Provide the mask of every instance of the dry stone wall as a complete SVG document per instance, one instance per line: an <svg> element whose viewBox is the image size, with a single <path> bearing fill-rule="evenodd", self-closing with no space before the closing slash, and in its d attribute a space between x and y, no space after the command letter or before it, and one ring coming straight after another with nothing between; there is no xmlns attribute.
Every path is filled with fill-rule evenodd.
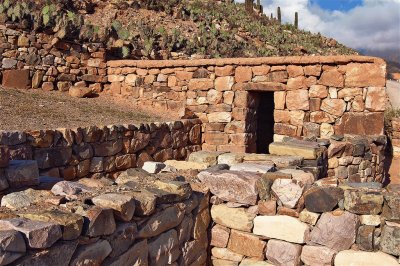
<svg viewBox="0 0 400 266"><path fill-rule="evenodd" d="M85 177L100 178L104 177L114 178L121 172L129 168L140 167L147 161L164 161L169 159L184 160L190 153L201 149L201 121L196 119L165 123L157 123L134 125L116 125L100 127L94 126L84 128L29 131L0 131L0 169L5 160L32 160L36 161L42 176L60 177L67 181ZM0 170L0 177L4 177Z"/></svg>
<svg viewBox="0 0 400 266"><path fill-rule="evenodd" d="M109 265L118 266L141 265L207 265L208 255L208 229L210 221L209 200L209 193L200 189L192 189L189 183L164 176L154 176L140 169L131 169L121 174L116 180L82 179L78 182L64 181L56 182L50 190L30 189L8 194L1 198L0 217L0 265Z"/></svg>
<svg viewBox="0 0 400 266"><path fill-rule="evenodd" d="M26 32L13 28L13 25L0 25L0 67L2 74L2 86L8 88L18 88L22 89L31 88L41 88L47 91L55 90L68 91L72 86L83 87L89 87L95 92L101 92L103 88L103 84L107 82L106 69L106 54L105 49L102 44L91 43L85 44L79 44L66 41L61 41L53 36L42 33L32 33Z"/></svg>
<svg viewBox="0 0 400 266"><path fill-rule="evenodd" d="M213 225L211 232L211 251L212 265L400 265L400 238L399 209L400 197L398 185L390 185L384 190L379 183L352 183L330 178L315 181L309 173L294 169L285 169L275 172L257 173L252 165L247 165L247 171L235 171L229 170L201 172L198 177L211 191L211 214Z"/></svg>
<svg viewBox="0 0 400 266"><path fill-rule="evenodd" d="M386 69L384 61L377 58L353 56L338 56L334 57L289 57L242 59L179 60L173 61L109 61L107 70L109 85L105 85L105 91L111 94L129 96L139 105L148 105L179 113L183 116L194 115L203 121L203 150L215 151L256 152L257 115L263 115L258 112L260 93L272 92L274 100L274 126L275 140L280 140L285 136L311 138L328 138L333 135L383 135L383 114L386 102Z"/></svg>

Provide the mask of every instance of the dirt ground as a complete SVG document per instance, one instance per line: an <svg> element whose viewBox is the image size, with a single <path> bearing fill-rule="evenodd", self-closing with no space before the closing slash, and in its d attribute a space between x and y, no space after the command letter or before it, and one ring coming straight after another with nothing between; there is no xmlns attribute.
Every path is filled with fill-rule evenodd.
<svg viewBox="0 0 400 266"><path fill-rule="evenodd" d="M169 113L167 117L160 113L156 114L150 110L140 109L127 99L118 98L102 95L96 98L72 98L67 93L58 91L50 92L46 92L39 90L23 90L5 89L0 87L0 130L50 129L61 128L73 128L81 126L96 125L104 125L149 122L171 121L178 118Z"/></svg>

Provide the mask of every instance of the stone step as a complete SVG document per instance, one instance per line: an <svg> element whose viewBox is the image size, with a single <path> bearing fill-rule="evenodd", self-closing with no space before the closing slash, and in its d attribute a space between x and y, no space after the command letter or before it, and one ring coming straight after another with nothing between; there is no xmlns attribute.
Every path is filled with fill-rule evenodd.
<svg viewBox="0 0 400 266"><path fill-rule="evenodd" d="M322 155L321 149L318 145L314 145L314 143L309 145L292 142L275 142L270 144L269 149L270 153L274 155L297 156L303 157L306 160L314 160L318 158Z"/></svg>
<svg viewBox="0 0 400 266"><path fill-rule="evenodd" d="M8 166L5 170L5 176L7 180L8 184L10 188L19 188L39 185L39 171L37 161L31 160L11 160Z"/></svg>

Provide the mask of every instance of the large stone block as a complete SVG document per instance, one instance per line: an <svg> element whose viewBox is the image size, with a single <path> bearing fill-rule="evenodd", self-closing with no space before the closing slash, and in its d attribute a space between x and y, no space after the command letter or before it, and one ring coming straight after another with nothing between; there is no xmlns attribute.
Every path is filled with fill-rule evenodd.
<svg viewBox="0 0 400 266"><path fill-rule="evenodd" d="M2 86L5 88L23 89L27 89L30 88L31 84L30 75L30 71L28 70L7 70L3 72Z"/></svg>
<svg viewBox="0 0 400 266"><path fill-rule="evenodd" d="M212 193L222 199L222 200L240 203L244 204L255 205L257 201L257 197L256 182L261 176L260 174L248 172L232 171L220 171L214 172L204 171L199 173L198 177L203 184L209 188Z"/></svg>
<svg viewBox="0 0 400 266"><path fill-rule="evenodd" d="M333 187L314 187L306 192L304 196L305 200L305 205L307 209L312 212L322 213L332 211L338 204L339 200L343 199L343 190L339 188Z"/></svg>
<svg viewBox="0 0 400 266"><path fill-rule="evenodd" d="M346 74L345 83L346 87L384 87L386 83L386 66L383 64L367 64L349 63L346 68Z"/></svg>
<svg viewBox="0 0 400 266"><path fill-rule="evenodd" d="M344 211L335 211L337 212L326 213L322 214L320 219L317 224L312 231L310 237L310 242L328 247L337 251L345 250L351 247L352 244L354 244L359 223L359 219L357 215Z"/></svg>
<svg viewBox="0 0 400 266"><path fill-rule="evenodd" d="M302 249L301 245L290 243L283 241L273 239L273 240L268 241L267 250L266 255L268 260L277 265L300 265L300 257Z"/></svg>
<svg viewBox="0 0 400 266"><path fill-rule="evenodd" d="M214 222L221 225L229 228L236 229L241 231L250 232L253 227L253 221L256 215L248 212L243 208L230 208L223 204L219 205L213 205L211 209L211 215Z"/></svg>
<svg viewBox="0 0 400 266"><path fill-rule="evenodd" d="M387 99L386 88L384 87L369 87L367 91L367 93L365 103L365 107L368 111L375 112L381 112L385 111L387 104Z"/></svg>
<svg viewBox="0 0 400 266"><path fill-rule="evenodd" d="M269 149L270 153L276 155L297 156L302 157L307 160L313 160L317 158L317 148L304 146L288 144L289 143L283 143L275 142L270 144Z"/></svg>
<svg viewBox="0 0 400 266"><path fill-rule="evenodd" d="M127 222L131 220L133 217L135 209L135 203L133 197L126 195L114 193L107 193L109 194L104 194L96 197L92 199L93 203L97 206L104 208L108 208L113 209L115 215L117 219Z"/></svg>
<svg viewBox="0 0 400 266"><path fill-rule="evenodd" d="M11 263L24 255L26 251L26 247L24 239L21 233L18 232L13 230L10 230L6 231L0 231L0 265L7 265Z"/></svg>
<svg viewBox="0 0 400 266"><path fill-rule="evenodd" d="M353 213L358 214L371 215L378 214L381 212L384 199L382 193L378 192L356 191L346 190L344 194L344 205L345 209Z"/></svg>
<svg viewBox="0 0 400 266"><path fill-rule="evenodd" d="M289 110L304 110L306 111L310 109L309 102L309 97L308 90L295 90L293 91L288 91L286 97L286 105Z"/></svg>
<svg viewBox="0 0 400 266"><path fill-rule="evenodd" d="M278 239L294 243L302 244L308 239L310 231L310 227L306 224L293 217L281 215L275 216L257 216L254 220L254 226L253 233L257 235Z"/></svg>
<svg viewBox="0 0 400 266"><path fill-rule="evenodd" d="M382 232L380 244L381 249L383 252L398 256L400 255L400 228L397 224L393 224L396 226L386 225L384 226Z"/></svg>
<svg viewBox="0 0 400 266"><path fill-rule="evenodd" d="M333 258L336 253L337 252L329 248L321 246L311 246L307 245L303 247L301 257L301 261L306 265L316 265L327 266L331 266L333 262Z"/></svg>
<svg viewBox="0 0 400 266"><path fill-rule="evenodd" d="M236 253L244 255L247 257L256 258L262 260L264 259L265 255L264 256L266 246L266 242L262 241L258 236L248 233L241 232L236 230L232 230L231 233L228 245L228 248Z"/></svg>
<svg viewBox="0 0 400 266"><path fill-rule="evenodd" d="M10 161L9 167L6 169L5 174L9 184L11 188L17 188L39 185L39 174L38 165L36 161L30 161L28 160L24 161L18 160Z"/></svg>
<svg viewBox="0 0 400 266"><path fill-rule="evenodd" d="M384 128L384 112L374 113L355 113L349 112L351 113L344 113L339 123L334 127L336 135L342 135L346 134L355 135L382 135Z"/></svg>
<svg viewBox="0 0 400 266"><path fill-rule="evenodd" d="M334 265L337 266L361 265L380 266L384 265L387 266L394 266L399 265L396 259L389 255L382 252L372 252L360 251L350 250L346 250L338 253L334 260Z"/></svg>
<svg viewBox="0 0 400 266"><path fill-rule="evenodd" d="M346 109L346 103L344 100L340 99L325 99L322 101L321 110L326 112L332 115L334 115L338 117L342 116Z"/></svg>

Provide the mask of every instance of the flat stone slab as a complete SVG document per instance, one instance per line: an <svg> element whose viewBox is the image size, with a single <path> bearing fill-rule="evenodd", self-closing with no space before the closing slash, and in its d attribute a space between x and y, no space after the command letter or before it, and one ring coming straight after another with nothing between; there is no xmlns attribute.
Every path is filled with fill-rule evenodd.
<svg viewBox="0 0 400 266"><path fill-rule="evenodd" d="M287 143L281 142L275 142L270 144L269 149L270 154L276 155L287 156L298 156L302 157L307 160L312 160L317 159L318 155L317 157L318 148L312 147L314 146L309 147L304 145L294 144L286 142Z"/></svg>
<svg viewBox="0 0 400 266"><path fill-rule="evenodd" d="M66 181L63 181L56 183L51 190L51 191L54 195L63 196L71 196L78 195L78 194L92 191L93 190L84 185L77 182Z"/></svg>
<svg viewBox="0 0 400 266"><path fill-rule="evenodd" d="M190 162L201 163L205 163L209 165L207 166L212 166L217 164L218 162L218 156L222 154L222 152L216 152L200 151L190 153L188 161Z"/></svg>
<svg viewBox="0 0 400 266"><path fill-rule="evenodd" d="M334 263L335 266L363 265L376 266L383 266L381 265L390 266L394 266L399 265L396 259L389 255L382 252L368 252L362 251L346 250L338 253L335 258Z"/></svg>
<svg viewBox="0 0 400 266"><path fill-rule="evenodd" d="M204 185L208 187L213 194L217 196L221 199L225 201L240 203L242 204L255 205L257 201L258 191L257 193L256 184L257 180L261 178L261 174L249 172L231 171L224 171L218 171L212 172L208 171L204 171L198 174L198 178Z"/></svg>
<svg viewBox="0 0 400 266"><path fill-rule="evenodd" d="M166 166L164 163L158 162L145 162L142 168L142 169L151 174L156 174L162 171Z"/></svg>
<svg viewBox="0 0 400 266"><path fill-rule="evenodd" d="M230 168L231 171L239 171L250 172L259 173L263 174L269 172L273 172L275 171L275 167L274 163L270 162L266 162L262 163L257 163L259 164L253 163L241 163L232 165Z"/></svg>
<svg viewBox="0 0 400 266"><path fill-rule="evenodd" d="M303 161L303 157L299 156L289 156L285 155L281 156L279 155L265 154L245 154L242 161L247 162L266 161L273 162L277 167L282 168L292 166L299 166L301 165Z"/></svg>
<svg viewBox="0 0 400 266"><path fill-rule="evenodd" d="M254 221L254 225L253 232L254 234L271 238L282 240L289 242L302 244L307 240L310 232L310 227L306 224L293 217L282 215L278 215L276 216L259 216L255 217Z"/></svg>
<svg viewBox="0 0 400 266"><path fill-rule="evenodd" d="M42 202L49 198L53 196L49 191L42 190L38 190L28 189L23 191L11 193L4 196L1 201L1 206L6 207L13 210L17 210L31 205L40 202Z"/></svg>
<svg viewBox="0 0 400 266"><path fill-rule="evenodd" d="M206 163L191 162L183 161L172 160L168 160L164 162L165 164L166 165L174 168L178 170L204 170L208 168L210 164Z"/></svg>
<svg viewBox="0 0 400 266"><path fill-rule="evenodd" d="M250 232L253 227L253 221L256 215L249 213L243 208L230 208L224 204L218 205L213 205L211 209L211 214L213 221L220 225L225 226L229 228L236 229L241 231Z"/></svg>

